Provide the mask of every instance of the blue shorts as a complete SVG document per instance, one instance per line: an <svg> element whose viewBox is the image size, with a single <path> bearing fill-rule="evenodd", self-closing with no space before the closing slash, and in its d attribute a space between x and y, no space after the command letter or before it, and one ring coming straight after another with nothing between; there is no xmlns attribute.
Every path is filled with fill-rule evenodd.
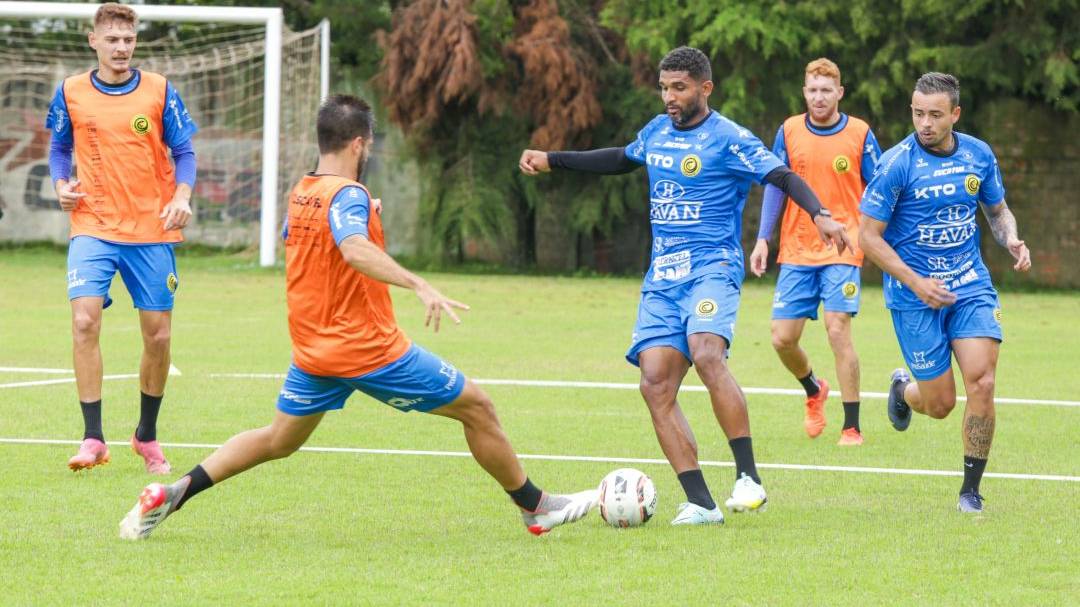
<svg viewBox="0 0 1080 607"><path fill-rule="evenodd" d="M136 308L151 311L171 311L174 304L174 294L179 284L172 244L123 244L110 242L87 236L75 236L69 243L67 266L68 295L70 300L82 297L104 297L104 307L111 305L112 300L109 296L110 285L118 270Z"/></svg>
<svg viewBox="0 0 1080 607"><path fill-rule="evenodd" d="M678 349L688 361L692 361L688 340L689 335L697 333L709 333L719 335L725 339L729 348L732 344L737 311L739 305L741 286L728 274L717 273L705 275L685 283L661 290L643 292L630 347L625 358L637 367L640 352L651 347L666 346Z"/></svg>
<svg viewBox="0 0 1080 607"><path fill-rule="evenodd" d="M787 264L781 264L775 291L772 313L772 319L817 319L819 303L823 303L826 312L838 312L856 315L859 309L861 293L860 267L844 264L835 264L820 266L806 266Z"/></svg>
<svg viewBox="0 0 1080 607"><path fill-rule="evenodd" d="M354 378L320 376L307 373L291 364L277 403L278 410L291 415L302 416L343 408L346 400L354 391L360 391L403 412L414 411L427 412L450 403L459 397L465 386L465 377L455 367L414 343L401 358L379 369Z"/></svg>
<svg viewBox="0 0 1080 607"><path fill-rule="evenodd" d="M950 342L955 339L985 337L1001 342L1003 338L1000 322L1001 311L996 293L984 293L958 302L943 309L891 310L894 327L902 354L913 376L918 380L927 381L935 378L950 370L952 352Z"/></svg>

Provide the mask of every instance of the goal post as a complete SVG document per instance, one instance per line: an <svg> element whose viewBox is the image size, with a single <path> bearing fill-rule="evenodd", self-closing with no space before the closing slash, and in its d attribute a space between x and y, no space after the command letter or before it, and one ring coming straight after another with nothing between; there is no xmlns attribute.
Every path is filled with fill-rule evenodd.
<svg viewBox="0 0 1080 607"><path fill-rule="evenodd" d="M259 262L261 266L269 266L275 263L278 218L279 170L281 131L282 52L284 23L282 8L143 5L132 4L132 8L142 21L236 24L262 26L264 30L263 87L259 217ZM92 19L100 4L9 1L0 3L0 19L38 20L43 19ZM329 85L329 22L324 20L319 25L319 101L326 98Z"/></svg>

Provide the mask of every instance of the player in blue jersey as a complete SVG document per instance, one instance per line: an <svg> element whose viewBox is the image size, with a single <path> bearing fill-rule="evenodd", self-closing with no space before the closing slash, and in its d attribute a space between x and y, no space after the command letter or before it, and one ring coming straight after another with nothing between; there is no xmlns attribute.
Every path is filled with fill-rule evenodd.
<svg viewBox="0 0 1080 607"><path fill-rule="evenodd" d="M729 441L736 465L736 483L726 506L736 512L761 510L767 499L755 466L745 397L725 363L731 343L744 273L743 253L740 239L742 213L751 182L766 182L777 186L811 215L822 238L831 241L841 252L850 245L842 225L832 220L805 182L790 170L749 131L708 108L708 98L713 89L709 59L697 49L682 46L668 53L659 65L659 87L666 112L653 118L629 145L581 152L549 152L525 149L519 161L520 170L532 176L555 167L604 174L626 173L645 165L649 178L653 243L651 263L644 280L637 321L626 359L641 368L640 390L648 406L660 444L688 497L671 524L723 523L723 514L712 498L699 466L696 440L677 401L677 392L690 366L694 365L709 394L714 412Z"/></svg>
<svg viewBox="0 0 1080 607"><path fill-rule="evenodd" d="M952 130L960 115L958 80L951 75L931 72L919 77L911 100L912 118L916 131L884 154L861 200L860 246L868 257L887 273L884 278L885 304L890 309L900 349L915 381L901 368L893 372L887 412L894 427L902 432L909 426L912 410L939 419L946 417L956 405L956 390L950 359L955 356L968 394L963 424L964 476L958 507L961 512L982 512L984 502L978 488L985 468L995 428L994 387L999 345L1002 340L1000 303L988 271L981 257L976 211L981 206L996 241L1008 249L1016 261L1014 269L1027 272L1031 264L1029 249L1018 237L1016 220L1008 207L996 158L986 142Z"/></svg>

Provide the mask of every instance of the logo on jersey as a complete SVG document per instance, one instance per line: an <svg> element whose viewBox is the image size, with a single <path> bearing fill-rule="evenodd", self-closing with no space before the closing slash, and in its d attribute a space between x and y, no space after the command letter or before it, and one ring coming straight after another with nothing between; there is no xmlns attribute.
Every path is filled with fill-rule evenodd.
<svg viewBox="0 0 1080 607"><path fill-rule="evenodd" d="M689 177L694 177L699 174L702 167L701 158L695 154L688 154L681 162L680 168L683 175Z"/></svg>
<svg viewBox="0 0 1080 607"><path fill-rule="evenodd" d="M691 268L691 255L690 251L679 251L674 253L656 257L653 262L653 280L678 280L690 274Z"/></svg>
<svg viewBox="0 0 1080 607"><path fill-rule="evenodd" d="M718 308L716 302L712 299L706 298L697 302L696 307L696 315L700 318L712 318L716 313Z"/></svg>
<svg viewBox="0 0 1080 607"><path fill-rule="evenodd" d="M838 155L833 159L832 164L834 171L839 174L847 173L851 169L849 159L843 155Z"/></svg>
<svg viewBox="0 0 1080 607"><path fill-rule="evenodd" d="M131 120L130 127L136 135L145 135L152 131L152 124L147 116L143 114L136 114Z"/></svg>
<svg viewBox="0 0 1080 607"><path fill-rule="evenodd" d="M407 409L424 401L424 397L420 397L413 399L409 399L399 396L397 397L392 397L386 401L387 404L399 409Z"/></svg>
<svg viewBox="0 0 1080 607"><path fill-rule="evenodd" d="M948 248L965 242L973 237L977 230L973 209L964 205L953 205L940 210L935 214L936 223L918 224L918 244L932 248Z"/></svg>
<svg viewBox="0 0 1080 607"><path fill-rule="evenodd" d="M926 351L912 351L912 361L910 365L913 370L925 370L935 367L936 361L934 360L926 361Z"/></svg>
<svg viewBox="0 0 1080 607"><path fill-rule="evenodd" d="M993 316L995 321L999 324L1001 324L1002 318L1002 310L999 308L995 308L993 311Z"/></svg>
<svg viewBox="0 0 1080 607"><path fill-rule="evenodd" d="M175 273L169 273L166 283L168 289L170 293L174 293L178 287L178 279Z"/></svg>
<svg viewBox="0 0 1080 607"><path fill-rule="evenodd" d="M652 192L654 201L669 201L681 199L685 192L683 186L672 180L659 180L653 186Z"/></svg>
<svg viewBox="0 0 1080 607"><path fill-rule="evenodd" d="M858 291L858 287L855 282L851 281L847 281L842 287L842 293L845 298L849 299L853 299L857 295Z"/></svg>
<svg viewBox="0 0 1080 607"><path fill-rule="evenodd" d="M54 129L56 133L61 133L64 129L67 118L67 114L64 110L60 108L56 108L54 111Z"/></svg>
<svg viewBox="0 0 1080 607"><path fill-rule="evenodd" d="M978 194L981 183L980 179L974 175L968 175L965 179L964 183L966 192L970 195L974 196Z"/></svg>
<svg viewBox="0 0 1080 607"><path fill-rule="evenodd" d="M68 280L68 284L67 288L70 289L81 286L85 285L87 281L85 278L78 278L77 274L78 268L67 273Z"/></svg>
<svg viewBox="0 0 1080 607"><path fill-rule="evenodd" d="M656 153L649 153L646 157L646 163L652 166L658 166L664 168L671 168L674 164L674 158L667 155Z"/></svg>

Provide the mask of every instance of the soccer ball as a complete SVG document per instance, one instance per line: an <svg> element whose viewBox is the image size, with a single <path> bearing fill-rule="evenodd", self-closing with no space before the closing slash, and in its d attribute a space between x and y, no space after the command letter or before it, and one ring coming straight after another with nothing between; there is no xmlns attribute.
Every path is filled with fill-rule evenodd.
<svg viewBox="0 0 1080 607"><path fill-rule="evenodd" d="M623 468L611 472L602 481L599 487L599 506L601 517L611 526L623 528L642 525L650 519L655 512L657 504L657 495L655 487L650 477L638 470L630 468Z"/></svg>

